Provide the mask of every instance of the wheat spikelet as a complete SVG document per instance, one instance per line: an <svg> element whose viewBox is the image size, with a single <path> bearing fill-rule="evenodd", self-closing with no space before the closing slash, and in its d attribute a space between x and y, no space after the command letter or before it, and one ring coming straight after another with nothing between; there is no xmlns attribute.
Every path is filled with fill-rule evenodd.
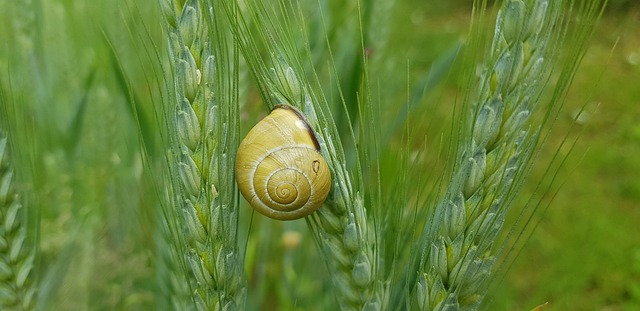
<svg viewBox="0 0 640 311"><path fill-rule="evenodd" d="M34 256L33 249L29 247L29 242L26 238L26 226L25 213L13 182L13 173L9 156L7 139L4 134L0 131L0 310L32 310L34 302L35 287L32 280L32 273Z"/></svg>
<svg viewBox="0 0 640 311"><path fill-rule="evenodd" d="M236 192L231 162L235 157L234 150L230 150L237 128L233 116L237 108L232 106L232 101L225 100L218 91L223 89L219 77L224 76L217 73L221 48L214 45L224 42L224 38L211 38L214 32L213 4L195 0L185 1L161 1L168 32L169 50L173 64L176 99L171 109L175 109L173 148L169 161L173 164L172 181L178 184L173 194L180 224L174 227L175 238L185 244L184 250L178 249L173 255L185 255L180 260L189 272L194 303L197 310L229 310L242 309L244 302L244 283L242 273L242 263L237 244L237 221ZM177 221L169 218L168 223Z"/></svg>
<svg viewBox="0 0 640 311"><path fill-rule="evenodd" d="M485 285L495 260L491 247L504 222L504 218L514 191L530 159L538 131L527 126L529 117L539 103L539 98L550 71L549 48L555 38L552 30L561 9L561 1L533 0L510 0L505 2L498 16L488 64L481 73L478 91L472 98L471 120L463 134L466 138L459 151L459 158L454 176L444 200L438 205L442 221L438 237L427 247L421 273L416 288L416 296L419 308L423 310L460 309L475 309L484 297Z"/></svg>

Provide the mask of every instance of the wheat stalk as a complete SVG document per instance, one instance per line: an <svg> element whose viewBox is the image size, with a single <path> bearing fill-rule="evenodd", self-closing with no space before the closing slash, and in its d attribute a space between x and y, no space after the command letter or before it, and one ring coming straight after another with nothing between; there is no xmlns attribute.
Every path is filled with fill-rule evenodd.
<svg viewBox="0 0 640 311"><path fill-rule="evenodd" d="M444 198L437 207L442 221L437 236L427 247L415 293L420 310L461 309L475 309L484 297L486 284L495 260L492 245L501 228L514 193L526 169L538 136L538 131L528 125L530 115L540 103L540 97L551 70L550 48L557 37L559 30L555 28L563 1L531 0L509 0L504 2L497 18L495 33L487 65L480 74L477 91L471 98L470 121L462 134L466 139L461 145L453 179Z"/></svg>
<svg viewBox="0 0 640 311"><path fill-rule="evenodd" d="M7 140L3 132L0 132L0 309L5 310L31 310L34 306L34 295L36 290L32 278L34 256L33 249L26 238L26 216L13 180L13 170L11 166Z"/></svg>
<svg viewBox="0 0 640 311"><path fill-rule="evenodd" d="M234 148L237 131L237 104L223 93L225 82L222 78L230 79L229 72L220 66L228 59L224 47L225 38L212 37L220 34L216 23L220 22L215 14L214 3L192 0L184 1L161 1L168 32L169 50L174 70L175 100L170 108L176 112L169 126L175 130L171 141L173 145L169 161L173 167L171 180L180 186L175 187L172 194L175 206L179 211L174 211L182 223L172 226L176 241L185 243L184 252L180 248L172 255L181 254L185 256L179 260L187 267L191 278L191 290L196 308L200 310L227 310L242 309L245 293L242 262L237 243L238 210L236 205L237 197L231 162L236 157ZM167 223L175 223L176 219L168 219Z"/></svg>

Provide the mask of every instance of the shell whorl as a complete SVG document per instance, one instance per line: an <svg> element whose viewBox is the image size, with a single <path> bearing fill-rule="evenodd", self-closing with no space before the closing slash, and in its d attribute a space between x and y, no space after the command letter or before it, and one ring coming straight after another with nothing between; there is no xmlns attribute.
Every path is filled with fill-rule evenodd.
<svg viewBox="0 0 640 311"><path fill-rule="evenodd" d="M330 172L328 166L319 151L319 146L312 128L299 111L289 106L279 105L253 128L239 146L236 164L236 177L240 191L254 209L263 214L274 219L285 220L297 219L309 215L322 205L328 194L330 187Z"/></svg>

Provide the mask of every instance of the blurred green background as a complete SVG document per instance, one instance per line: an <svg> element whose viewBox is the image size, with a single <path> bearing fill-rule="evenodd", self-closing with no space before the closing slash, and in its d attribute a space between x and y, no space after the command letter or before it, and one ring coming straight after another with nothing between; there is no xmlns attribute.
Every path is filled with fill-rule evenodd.
<svg viewBox="0 0 640 311"><path fill-rule="evenodd" d="M33 107L32 124L21 124L23 129L49 135L29 142L44 156L41 166L34 167L43 182L32 186L41 190L42 220L41 238L43 270L38 272L47 288L40 289L63 309L133 309L153 305L154 277L152 254L153 230L149 226L153 204L147 197L153 191L145 187L136 130L129 104L133 95L141 103L158 101L153 73L141 65L155 57L148 44L128 27L146 27L162 52L165 48L160 31L159 10L148 3L117 2L43 1L39 10L25 11L22 3L0 0L0 6L14 9L0 12L0 41L13 43L1 47L0 67L5 98L11 97L14 103L28 102ZM531 225L536 229L513 263L500 266L501 279L493 287L489 305L491 310L528 310L549 301L549 310L639 310L640 305L640 6L632 1L612 0L596 32L549 137L538 157L538 162L516 205L523 206L530 197L542 204ZM390 43L396 47L396 65L410 60L411 79L415 81L429 69L432 63L467 35L471 16L470 1L398 1L396 10L390 18ZM461 91L455 75L461 71L453 67L448 78L426 97L426 101L455 102ZM561 168L551 168L559 177L551 191L537 190L545 176L545 170L556 153L566 160ZM295 256L279 240L249 249L263 255L266 249L278 249L267 253L275 260L285 253L284 265ZM113 43L133 91L127 90L101 30ZM269 266L251 270L256 275L297 274ZM265 110L258 104L247 106L242 118L246 122ZM292 291L317 291L316 283L302 289L293 284L276 285ZM306 230L303 223L283 225L279 230ZM565 137L579 140L573 149L569 143L559 147ZM300 282L309 281L310 277L298 275L291 279ZM18 31L30 34L36 41L26 40ZM584 111L577 122L572 121L584 106ZM247 261L255 260L256 253L249 252ZM34 24L44 31L35 31Z"/></svg>

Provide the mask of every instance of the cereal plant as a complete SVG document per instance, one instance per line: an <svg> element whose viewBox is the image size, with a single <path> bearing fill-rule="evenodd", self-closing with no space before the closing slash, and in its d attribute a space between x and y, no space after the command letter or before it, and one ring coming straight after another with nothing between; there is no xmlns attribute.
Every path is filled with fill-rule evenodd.
<svg viewBox="0 0 640 311"><path fill-rule="evenodd" d="M552 164L538 162L538 153L553 136L567 94L605 7L605 0L511 0L416 4L405 0L293 1L180 0L92 2L58 0L4 1L0 1L0 41L0 113L0 304L13 310L140 310L463 310L492 309L492 295L536 223L533 217L545 213L541 198L524 205L522 191L536 169L555 177L566 155L558 153ZM461 37L425 40L421 10L442 8L466 13L454 19ZM288 214L304 205L305 212Z"/></svg>

